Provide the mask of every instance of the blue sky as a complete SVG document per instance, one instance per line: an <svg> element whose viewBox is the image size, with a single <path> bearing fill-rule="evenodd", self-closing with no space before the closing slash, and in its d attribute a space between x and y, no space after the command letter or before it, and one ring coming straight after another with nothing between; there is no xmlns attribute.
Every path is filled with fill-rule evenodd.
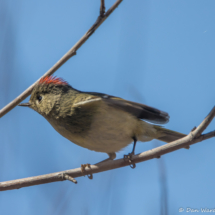
<svg viewBox="0 0 215 215"><path fill-rule="evenodd" d="M214 106L215 50L215 15L214 10L215 4L213 0L171 0L132 1L124 0L114 12L79 50L76 55L60 68L55 74L65 79L75 88L85 91L94 91L106 93L155 107L169 113L171 121L164 127L184 133L189 133L191 129L199 124ZM78 178L78 185L66 181L24 188L0 193L0 213L5 214L54 214L161 214L161 173L165 175L165 180L169 214L179 214L179 208L214 208L215 189L214 182L215 175L214 170L215 161L214 154L215 149L214 138L194 145L188 150L182 149L166 155L158 160L152 160L138 164L135 170L127 167L98 174L91 181L86 177ZM100 1L70 1L66 0L58 1L42 0L34 1L20 0L16 1L0 0L0 90L1 94L0 109L11 101L41 76L75 44L92 25L99 14ZM32 110L17 107L0 119L0 181L4 181L55 172L79 167L84 163L95 163L106 158L106 154L91 151L80 147L72 143L58 134L44 118ZM152 141L145 143L137 143L136 153L142 152L164 143L157 141ZM121 158L132 149L131 145L117 154L117 158ZM205 132L214 130L215 122L212 122ZM106 9L110 7L115 1L109 0L106 4Z"/></svg>

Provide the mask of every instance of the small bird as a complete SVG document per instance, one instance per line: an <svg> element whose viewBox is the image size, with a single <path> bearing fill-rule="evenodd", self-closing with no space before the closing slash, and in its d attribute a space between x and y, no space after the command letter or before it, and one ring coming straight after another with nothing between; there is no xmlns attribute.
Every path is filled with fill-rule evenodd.
<svg viewBox="0 0 215 215"><path fill-rule="evenodd" d="M25 106L31 108L43 116L53 127L53 128L63 136L72 142L82 147L99 152L107 153L109 158L105 160L112 160L116 158L116 153L134 141L133 149L130 155L134 155L135 151L136 142L139 141L145 142L153 139L157 139L168 143L169 142L179 139L185 136L184 134L170 130L154 124L163 124L169 122L169 116L167 113L146 105L133 102L105 94L93 92L84 92L77 90L70 86L67 82L60 78L51 76L46 76L39 81L35 86L31 94L29 102L19 104L19 106Z"/></svg>

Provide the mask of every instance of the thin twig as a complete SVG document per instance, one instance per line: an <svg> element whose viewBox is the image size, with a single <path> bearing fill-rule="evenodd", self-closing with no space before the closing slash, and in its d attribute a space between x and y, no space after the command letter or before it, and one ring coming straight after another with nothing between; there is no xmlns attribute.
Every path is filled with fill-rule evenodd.
<svg viewBox="0 0 215 215"><path fill-rule="evenodd" d="M101 0L100 11L100 16L103 17L105 13L105 4L104 0Z"/></svg>
<svg viewBox="0 0 215 215"><path fill-rule="evenodd" d="M77 184L77 181L73 178L67 174L63 173L62 176L63 180L68 180L76 184Z"/></svg>
<svg viewBox="0 0 215 215"><path fill-rule="evenodd" d="M191 133L193 134L191 135L197 137L201 135L202 133L207 127L211 122L212 121L214 117L215 107L214 107L208 115L197 128L195 128Z"/></svg>
<svg viewBox="0 0 215 215"><path fill-rule="evenodd" d="M29 87L22 93L16 98L11 102L0 110L0 118L10 111L22 101L30 95L34 87L37 83L42 77L51 75L58 69L69 59L73 56L76 55L77 50L83 45L86 41L95 31L106 19L117 7L122 1L123 0L117 0L103 16L99 16L95 23L85 34L66 54L51 68L40 78L33 84ZM102 11L104 11L104 2L103 4L101 0L102 6Z"/></svg>
<svg viewBox="0 0 215 215"><path fill-rule="evenodd" d="M115 160L106 162L95 165L90 165L90 167L86 167L84 173L81 168L78 168L49 174L38 176L15 180L3 182L0 183L0 191L10 190L25 187L42 184L59 181L66 180L62 175L68 175L74 178L80 177L86 175L90 175L101 172L122 167L129 166L131 162L122 159ZM149 160L154 158L158 158L163 155L188 146L202 141L210 138L215 137L215 131L210 132L206 134L199 135L199 130L203 131L209 125L208 121L210 121L214 118L215 114L215 106L207 117L203 121L196 129L197 133L192 131L186 136L182 138L172 142L156 148L144 152L140 154L136 155L132 157L132 162L137 163Z"/></svg>

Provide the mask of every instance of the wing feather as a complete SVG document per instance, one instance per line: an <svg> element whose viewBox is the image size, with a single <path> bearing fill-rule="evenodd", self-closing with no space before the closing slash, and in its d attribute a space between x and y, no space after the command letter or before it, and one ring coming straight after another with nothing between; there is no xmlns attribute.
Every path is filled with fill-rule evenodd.
<svg viewBox="0 0 215 215"><path fill-rule="evenodd" d="M169 117L168 113L165 112L155 108L142 104L125 100L121 98L112 96L106 94L91 92L83 92L88 95L89 95L86 100L78 102L79 103L74 104L74 106L84 105L93 105L94 102L103 101L108 105L122 110L127 112L137 117L137 118L145 120L153 123L160 124L164 124L168 122L169 121Z"/></svg>
<svg viewBox="0 0 215 215"><path fill-rule="evenodd" d="M168 113L146 105L134 102L115 97L110 97L106 99L106 102L110 105L117 107L137 117L137 118L145 120L153 123L160 124L164 124L168 122L169 121L169 117Z"/></svg>

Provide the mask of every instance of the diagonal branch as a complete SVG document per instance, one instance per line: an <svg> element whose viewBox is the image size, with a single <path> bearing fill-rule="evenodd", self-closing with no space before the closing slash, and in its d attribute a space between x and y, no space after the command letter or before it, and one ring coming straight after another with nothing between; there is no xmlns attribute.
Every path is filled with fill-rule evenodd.
<svg viewBox="0 0 215 215"><path fill-rule="evenodd" d="M105 11L104 0L101 0L100 15L96 21L93 25L84 35L57 63L51 68L40 78L33 84L29 87L22 93L16 98L11 102L0 110L0 118L10 111L22 101L30 95L34 87L37 83L42 77L51 75L58 69L69 59L73 56L76 55L77 50L83 45L86 41L95 31L106 19L117 7L122 1L123 0L117 0L110 8L105 14Z"/></svg>
<svg viewBox="0 0 215 215"><path fill-rule="evenodd" d="M114 169L131 165L128 160L120 159L106 162L95 165L88 165L83 174L80 168L73 169L54 173L38 176L15 180L3 182L0 183L0 191L10 190L25 187L42 184L66 180L69 180L75 183L78 183L74 178L80 177L86 175L92 179L92 174ZM144 152L139 154L132 157L132 164L141 162L149 160L155 158L159 158L163 155L174 151L180 149L184 148L196 143L210 138L215 137L215 131L210 132L205 134L200 134L199 131L203 132L209 124L215 115L215 106L209 114L197 128L193 131L192 131L186 136L180 139L164 145Z"/></svg>

